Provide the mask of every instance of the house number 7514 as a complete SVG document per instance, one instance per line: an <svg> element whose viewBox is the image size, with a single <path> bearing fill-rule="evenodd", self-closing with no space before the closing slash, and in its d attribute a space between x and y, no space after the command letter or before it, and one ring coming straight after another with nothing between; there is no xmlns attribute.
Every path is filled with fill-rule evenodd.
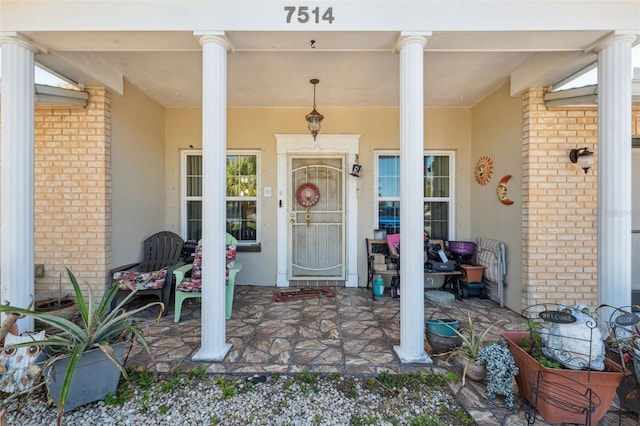
<svg viewBox="0 0 640 426"><path fill-rule="evenodd" d="M335 18L334 19L331 6L322 12L319 7L311 8L307 6L285 6L284 9L287 14L286 19L287 24L291 23L294 18L301 24L312 23L318 24L321 20L331 24Z"/></svg>

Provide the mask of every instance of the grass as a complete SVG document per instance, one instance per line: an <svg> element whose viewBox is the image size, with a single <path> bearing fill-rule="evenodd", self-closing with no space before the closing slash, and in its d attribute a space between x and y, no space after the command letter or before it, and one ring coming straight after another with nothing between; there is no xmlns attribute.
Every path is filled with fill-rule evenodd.
<svg viewBox="0 0 640 426"><path fill-rule="evenodd" d="M222 393L221 399L224 400L231 398L237 395L237 389L235 383L221 376L216 378L216 383L219 387L221 389Z"/></svg>
<svg viewBox="0 0 640 426"><path fill-rule="evenodd" d="M353 379L349 380L348 379L344 390L343 391L344 395L350 398L355 399L359 396L359 394L356 387Z"/></svg>
<svg viewBox="0 0 640 426"><path fill-rule="evenodd" d="M169 380L162 384L161 389L162 392L169 392L177 389L182 385L180 376L172 376Z"/></svg>
<svg viewBox="0 0 640 426"><path fill-rule="evenodd" d="M302 382L307 384L312 385L316 384L318 379L319 375L318 373L303 372L296 375L296 379Z"/></svg>
<svg viewBox="0 0 640 426"><path fill-rule="evenodd" d="M318 373L302 372L295 375L295 380L301 382L300 388L302 393L305 397L309 397L311 392L311 391L316 392L318 391L318 385L317 387L319 375Z"/></svg>
<svg viewBox="0 0 640 426"><path fill-rule="evenodd" d="M135 397L135 389L137 388L145 394L157 381L158 377L146 371L137 372L137 371L131 369L127 369L127 373L130 379L129 383L122 377L119 383L116 394L108 394L105 400L105 405L121 405Z"/></svg>
<svg viewBox="0 0 640 426"><path fill-rule="evenodd" d="M205 380L209 377L206 371L206 367L202 366L198 366L187 374L187 379L190 383L190 381L199 380Z"/></svg>
<svg viewBox="0 0 640 426"><path fill-rule="evenodd" d="M368 415L363 417L359 415L354 415L350 420L350 421L349 425L354 426L373 425L378 424L379 420L378 416L376 415Z"/></svg>

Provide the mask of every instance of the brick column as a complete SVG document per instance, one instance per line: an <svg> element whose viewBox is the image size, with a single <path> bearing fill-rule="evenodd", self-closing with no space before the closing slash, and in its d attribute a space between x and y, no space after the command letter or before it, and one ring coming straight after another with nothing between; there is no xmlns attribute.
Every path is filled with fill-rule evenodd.
<svg viewBox="0 0 640 426"><path fill-rule="evenodd" d="M30 42L16 35L0 34L0 44L2 48L1 79L2 106L0 120L2 124L0 140L1 158L1 236L0 279L2 287L2 300L19 307L27 307L34 298L34 151L34 55L37 50ZM19 333L34 330L34 318L26 317L18 321Z"/></svg>
<svg viewBox="0 0 640 426"><path fill-rule="evenodd" d="M202 294L201 347L194 356L194 360L222 361L232 346L226 342L225 285L226 267L225 263L226 207L226 122L227 51L231 48L223 32L202 32L196 33L203 48L203 99L202 103L203 125L203 194L202 211L203 215L202 228L203 252L202 261L207 273L203 273Z"/></svg>
<svg viewBox="0 0 640 426"><path fill-rule="evenodd" d="M424 141L424 125L423 72L424 48L429 34L409 34L403 33L397 47L400 54L400 193L401 207L400 220L402 225L400 236L402 251L400 273L401 281L400 315L400 345L394 348L402 363L432 363L431 359L424 349L424 243L423 239L424 227L423 195L424 191L423 171Z"/></svg>

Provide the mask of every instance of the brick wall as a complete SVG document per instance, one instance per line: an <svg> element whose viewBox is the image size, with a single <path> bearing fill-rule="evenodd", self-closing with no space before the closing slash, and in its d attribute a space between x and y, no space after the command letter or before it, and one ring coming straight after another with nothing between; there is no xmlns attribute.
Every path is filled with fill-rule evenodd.
<svg viewBox="0 0 640 426"><path fill-rule="evenodd" d="M597 107L572 107L547 109L544 104L542 87L530 90L523 95L523 140L522 149L523 171L523 209L522 226L523 237L522 260L522 306L545 302L597 305L597 164L586 174L568 160L569 150L586 146L597 154ZM633 108L633 135L640 135L640 109Z"/></svg>
<svg viewBox="0 0 640 426"><path fill-rule="evenodd" d="M57 293L61 282L64 292L74 292L65 271L65 266L72 270L81 284L88 283L97 298L103 294L111 261L111 180L110 175L111 153L111 100L109 92L103 88L89 87L89 104L86 108L66 105L37 105L35 115L35 262L45 265L45 276L36 279L36 292L38 296L52 292Z"/></svg>

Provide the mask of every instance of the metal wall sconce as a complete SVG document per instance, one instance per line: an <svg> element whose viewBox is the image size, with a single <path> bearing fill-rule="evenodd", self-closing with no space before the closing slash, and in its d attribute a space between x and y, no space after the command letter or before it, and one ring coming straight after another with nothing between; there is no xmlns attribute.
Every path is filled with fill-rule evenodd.
<svg viewBox="0 0 640 426"><path fill-rule="evenodd" d="M320 81L317 79L311 79L309 83L313 84L314 90L313 110L305 117L308 124L308 128L312 135L315 142L318 133L321 127L321 123L324 117L323 115L319 113L316 109L316 86Z"/></svg>
<svg viewBox="0 0 640 426"><path fill-rule="evenodd" d="M585 174L587 173L590 167L592 167L595 161L594 154L593 152L589 151L587 147L583 147L585 148L572 149L569 155L570 161L575 164L576 164L584 170Z"/></svg>

